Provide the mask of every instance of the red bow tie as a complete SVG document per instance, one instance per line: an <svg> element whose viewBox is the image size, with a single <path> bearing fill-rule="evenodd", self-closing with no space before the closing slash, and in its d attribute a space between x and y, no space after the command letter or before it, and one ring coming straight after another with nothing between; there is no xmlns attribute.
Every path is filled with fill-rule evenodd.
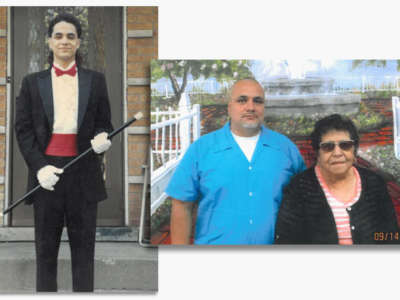
<svg viewBox="0 0 400 300"><path fill-rule="evenodd" d="M53 65L53 67L55 71L56 77L61 76L65 74L72 76L75 76L77 71L76 70L76 64L74 64L71 68L65 71L60 69Z"/></svg>

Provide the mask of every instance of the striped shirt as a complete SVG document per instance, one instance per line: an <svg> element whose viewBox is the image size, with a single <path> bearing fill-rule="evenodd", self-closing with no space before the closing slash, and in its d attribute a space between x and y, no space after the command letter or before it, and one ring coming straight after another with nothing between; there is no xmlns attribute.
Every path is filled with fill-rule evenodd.
<svg viewBox="0 0 400 300"><path fill-rule="evenodd" d="M351 206L356 203L359 199L361 192L361 182L359 174L356 168L352 167L353 171L356 176L356 183L352 198L348 203L344 203L335 197L330 191L321 173L320 169L317 165L315 168L316 175L326 197L328 203L332 211L336 225L337 232L338 234L339 244L344 245L349 245L353 244L353 243L350 225L350 219L348 211L351 210Z"/></svg>

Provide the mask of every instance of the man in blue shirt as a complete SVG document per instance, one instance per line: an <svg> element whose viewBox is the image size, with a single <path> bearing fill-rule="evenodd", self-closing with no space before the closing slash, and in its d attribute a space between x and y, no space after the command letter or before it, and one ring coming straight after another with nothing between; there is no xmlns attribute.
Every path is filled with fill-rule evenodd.
<svg viewBox="0 0 400 300"><path fill-rule="evenodd" d="M264 114L264 90L254 78L236 81L231 90L228 111L230 121L222 128L203 136L190 146L176 170L166 190L167 194L172 197L171 230L171 244L190 244L193 203L197 201L198 205L194 244L218 244L222 245L243 244L273 244L276 219L281 200L282 190L293 175L305 169L304 162L296 146L286 137L263 126Z"/></svg>

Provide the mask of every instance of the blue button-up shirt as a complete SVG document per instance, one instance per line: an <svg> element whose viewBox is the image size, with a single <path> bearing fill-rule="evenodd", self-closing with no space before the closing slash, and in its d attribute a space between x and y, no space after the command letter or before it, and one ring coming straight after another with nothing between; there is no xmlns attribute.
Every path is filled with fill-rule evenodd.
<svg viewBox="0 0 400 300"><path fill-rule="evenodd" d="M195 244L273 244L276 219L281 200L283 188L294 174L301 172L305 169L305 164L297 148L287 137L262 126L260 136L250 163L234 139L230 130L230 125L228 122L223 128L203 136L190 146L176 170L166 190L169 196L182 201L198 201L198 207L195 237Z"/></svg>

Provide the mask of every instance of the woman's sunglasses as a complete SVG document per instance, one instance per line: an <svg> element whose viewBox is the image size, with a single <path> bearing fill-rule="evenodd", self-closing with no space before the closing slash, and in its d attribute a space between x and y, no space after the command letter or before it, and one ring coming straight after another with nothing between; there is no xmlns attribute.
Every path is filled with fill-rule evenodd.
<svg viewBox="0 0 400 300"><path fill-rule="evenodd" d="M346 151L351 150L354 145L355 144L353 140L344 140L346 141L341 141L335 142L331 141L320 143L320 149L325 152L332 152L337 144L341 150Z"/></svg>

